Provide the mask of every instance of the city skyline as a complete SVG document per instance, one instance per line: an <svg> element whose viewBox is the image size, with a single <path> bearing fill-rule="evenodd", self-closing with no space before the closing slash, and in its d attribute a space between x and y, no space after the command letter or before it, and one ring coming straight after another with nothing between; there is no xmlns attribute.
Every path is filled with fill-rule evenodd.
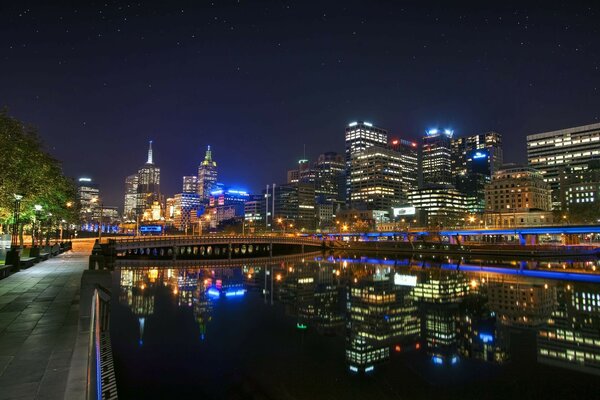
<svg viewBox="0 0 600 400"><path fill-rule="evenodd" d="M526 135L598 122L600 65L596 23L599 5L580 3L534 9L524 4L499 6L491 10L471 4L432 7L392 4L368 4L355 0L342 6L330 2L316 7L301 3L190 5L82 5L76 8L32 4L28 9L19 4L7 6L3 13L2 36L6 38L0 104L16 117L37 127L50 152L62 161L69 177L90 176L100 185L109 204L120 204L125 173L118 176L106 166L117 165L119 170L132 171L139 167L142 149L149 139L156 143L155 160L162 167L164 193L177 193L181 176L194 172L206 145L210 144L220 160L220 179L255 192L268 182L285 180L270 171L285 171L303 154L303 144L311 161L323 152L343 150L343 128L354 120L367 120L404 139L417 140L425 130L438 126L452 128L459 137L495 130L504 136L507 162L526 162ZM254 168L246 168L248 160L259 157Z"/></svg>

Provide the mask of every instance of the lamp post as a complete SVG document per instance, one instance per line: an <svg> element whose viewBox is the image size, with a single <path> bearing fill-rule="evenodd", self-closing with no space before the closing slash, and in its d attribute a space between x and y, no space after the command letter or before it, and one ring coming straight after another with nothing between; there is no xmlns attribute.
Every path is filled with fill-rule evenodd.
<svg viewBox="0 0 600 400"><path fill-rule="evenodd" d="M23 197L22 195L14 194L14 201L15 199L13 214L13 225L11 241L11 246L10 250L6 254L6 259L5 261L6 265L12 265L17 272L19 270L20 262L19 248L18 244L19 226L20 207L20 203Z"/></svg>
<svg viewBox="0 0 600 400"><path fill-rule="evenodd" d="M35 218L34 221L32 228L32 246L36 246L38 245L39 237L39 232L36 232L36 228L40 232L41 222L40 220L38 224L38 222L40 214L43 208L42 205L36 204L34 207ZM36 222L37 224L39 226L36 226Z"/></svg>
<svg viewBox="0 0 600 400"><path fill-rule="evenodd" d="M13 234L11 238L11 249L16 249L18 246L19 219L20 215L20 203L23 197L22 195L14 194L14 201L15 199L13 214Z"/></svg>

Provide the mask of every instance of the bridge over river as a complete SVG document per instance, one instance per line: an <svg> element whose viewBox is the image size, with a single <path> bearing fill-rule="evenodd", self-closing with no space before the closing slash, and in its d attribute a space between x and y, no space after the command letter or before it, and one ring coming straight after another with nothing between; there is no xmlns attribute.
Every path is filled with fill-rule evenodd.
<svg viewBox="0 0 600 400"><path fill-rule="evenodd" d="M117 260L121 262L141 260L180 264L199 264L208 263L225 265L253 260L267 259L275 261L278 257L301 256L306 253L320 251L326 248L325 242L317 238L307 237L267 235L261 236L240 235L234 236L223 235L219 236L207 235L205 236L154 236L108 239L101 244L97 244L90 258L90 267L98 260L111 262Z"/></svg>

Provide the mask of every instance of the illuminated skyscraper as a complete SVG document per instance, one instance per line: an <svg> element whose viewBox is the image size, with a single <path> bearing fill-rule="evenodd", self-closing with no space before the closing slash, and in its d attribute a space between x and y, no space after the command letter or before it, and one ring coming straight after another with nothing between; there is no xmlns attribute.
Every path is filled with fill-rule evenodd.
<svg viewBox="0 0 600 400"><path fill-rule="evenodd" d="M422 172L423 176L422 180L423 184L453 184L451 168L451 139L454 131L447 129L429 129L423 138L422 157Z"/></svg>
<svg viewBox="0 0 600 400"><path fill-rule="evenodd" d="M402 190L402 161L399 153L390 149L377 146L373 146L353 155L349 172L350 182L349 190L350 196L350 207L354 209L385 210L401 204L405 201Z"/></svg>
<svg viewBox="0 0 600 400"><path fill-rule="evenodd" d="M209 145L208 147L204 159L198 168L198 193L202 201L208 201L210 197L212 191L215 190L217 182L217 164L212 158L212 153Z"/></svg>
<svg viewBox="0 0 600 400"><path fill-rule="evenodd" d="M138 175L134 174L128 176L125 181L125 190L124 211L123 216L124 220L131 220L135 219L137 198Z"/></svg>
<svg viewBox="0 0 600 400"><path fill-rule="evenodd" d="M160 168L154 165L153 158L152 141L149 142L148 158L146 164L144 165L138 170L136 208L136 215L139 216L143 215L144 211L152 206L154 202L161 203L160 188Z"/></svg>
<svg viewBox="0 0 600 400"><path fill-rule="evenodd" d="M350 123L345 130L345 152L346 174L346 203L350 204L351 201L350 174L352 159L355 155L372 146L378 146L383 148L387 147L388 141L388 134L386 130L374 126L368 122L359 121Z"/></svg>
<svg viewBox="0 0 600 400"><path fill-rule="evenodd" d="M392 139L390 142L390 148L398 153L400 158L402 193L403 199L407 199L410 192L414 190L418 189L418 146L416 142L414 142L402 139Z"/></svg>
<svg viewBox="0 0 600 400"><path fill-rule="evenodd" d="M99 189L97 184L93 183L91 178L83 177L78 180L77 196L80 206L80 219L83 227L99 218L100 204L97 200L99 196Z"/></svg>
<svg viewBox="0 0 600 400"><path fill-rule="evenodd" d="M503 165L502 134L493 131L464 137L451 139L452 155L452 172L453 176L465 175L471 173L479 173L487 175L489 177L498 170Z"/></svg>

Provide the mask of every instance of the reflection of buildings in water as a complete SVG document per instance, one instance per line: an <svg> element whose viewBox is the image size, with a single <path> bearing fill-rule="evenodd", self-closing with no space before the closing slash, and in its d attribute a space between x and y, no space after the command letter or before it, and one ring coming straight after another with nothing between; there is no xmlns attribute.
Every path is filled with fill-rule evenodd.
<svg viewBox="0 0 600 400"><path fill-rule="evenodd" d="M293 265L289 263L287 274L279 286L278 296L280 300L286 307L286 312L291 315L296 315L298 320L298 327L307 327L309 323L315 315L315 290L316 286L315 277L317 267L310 264L300 263Z"/></svg>
<svg viewBox="0 0 600 400"><path fill-rule="evenodd" d="M322 264L318 270L316 287L314 293L314 315L312 323L318 330L324 333L333 333L338 328L343 327L344 323L343 313L341 309L341 302L340 289L336 275L335 265L329 264Z"/></svg>
<svg viewBox="0 0 600 400"><path fill-rule="evenodd" d="M415 340L418 334L418 320L416 315L417 309L410 295L412 287L395 285L392 274L385 276L376 274L351 284L347 294L347 318L346 359L350 366L350 370L355 372L362 371L368 372L372 370L375 364L387 360L390 355L390 348L393 344Z"/></svg>
<svg viewBox="0 0 600 400"><path fill-rule="evenodd" d="M139 343L141 347L143 340L146 318L154 314L154 310L156 281L159 272L155 269L141 268L132 268L130 269L122 268L121 273L119 302L127 304L133 315L138 319L139 327Z"/></svg>
<svg viewBox="0 0 600 400"><path fill-rule="evenodd" d="M600 375L600 287L584 284L574 283L558 288L558 305L547 322L539 329L537 338L538 350L538 362L593 374Z"/></svg>
<svg viewBox="0 0 600 400"><path fill-rule="evenodd" d="M458 325L460 321L459 304L469 292L469 282L465 275L457 272L444 271L439 270L429 270L420 272L418 282L413 291L413 297L418 301L421 318L421 334L427 344L427 350L436 364L454 363L458 362Z"/></svg>
<svg viewBox="0 0 600 400"><path fill-rule="evenodd" d="M202 277L197 280L197 286L194 292L193 307L193 314L199 328L201 341L205 339L207 330L207 325L211 320L212 304L206 292L207 288Z"/></svg>
<svg viewBox="0 0 600 400"><path fill-rule="evenodd" d="M460 305L460 314L458 326L458 350L460 355L466 358L473 358L488 362L499 363L503 363L509 360L510 336L509 331L507 326L500 324L497 320L496 314L487 307L487 299L485 295L478 293L476 285L471 285L472 289L470 293Z"/></svg>
<svg viewBox="0 0 600 400"><path fill-rule="evenodd" d="M556 304L556 287L552 284L526 283L508 283L490 282L487 288L489 302L489 306L497 315L501 323L508 325L528 326L533 327L538 326L546 321L551 314Z"/></svg>

